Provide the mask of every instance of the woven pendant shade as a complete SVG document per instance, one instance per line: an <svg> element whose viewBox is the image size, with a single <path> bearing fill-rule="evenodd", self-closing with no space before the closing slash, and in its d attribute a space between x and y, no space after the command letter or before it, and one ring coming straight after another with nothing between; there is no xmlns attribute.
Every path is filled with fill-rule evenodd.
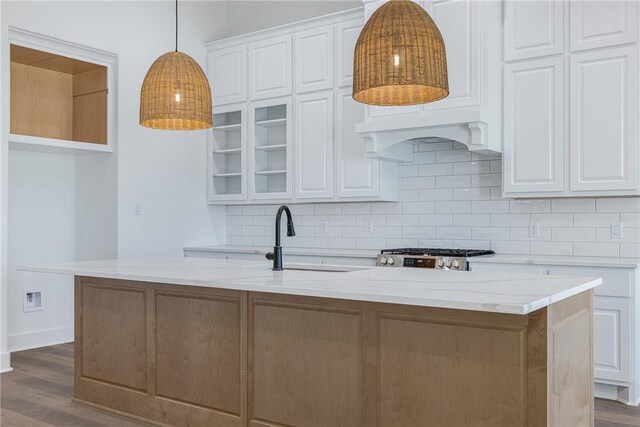
<svg viewBox="0 0 640 427"><path fill-rule="evenodd" d="M393 106L420 104L432 102L445 98L449 93L445 47L442 35L432 19L425 10L411 0L391 0L375 11L364 27L359 37L355 48L354 59L353 98L359 102L372 105Z"/></svg>
<svg viewBox="0 0 640 427"><path fill-rule="evenodd" d="M211 90L207 79L202 69L194 59L183 53L176 51L166 53L158 58L152 65L146 75L141 88L140 113L140 124L145 127L168 130L191 130L212 128L212 109Z"/></svg>

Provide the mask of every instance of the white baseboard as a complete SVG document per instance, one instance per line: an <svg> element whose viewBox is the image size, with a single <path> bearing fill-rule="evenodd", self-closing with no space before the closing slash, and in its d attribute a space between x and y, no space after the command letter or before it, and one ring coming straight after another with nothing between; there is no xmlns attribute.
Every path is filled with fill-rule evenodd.
<svg viewBox="0 0 640 427"><path fill-rule="evenodd" d="M64 343L72 342L74 339L74 329L72 325L68 327L65 327L52 329L35 331L26 333L11 335L8 336L8 348L10 352L14 352Z"/></svg>
<svg viewBox="0 0 640 427"><path fill-rule="evenodd" d="M0 373L8 372L12 370L13 369L10 365L10 353L6 352L8 353L0 353Z"/></svg>

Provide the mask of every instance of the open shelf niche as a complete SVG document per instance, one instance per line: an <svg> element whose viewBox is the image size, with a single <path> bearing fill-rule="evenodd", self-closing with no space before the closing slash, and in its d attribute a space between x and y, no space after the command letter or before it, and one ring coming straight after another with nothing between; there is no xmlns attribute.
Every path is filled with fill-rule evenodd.
<svg viewBox="0 0 640 427"><path fill-rule="evenodd" d="M10 45L10 113L11 143L16 144L48 146L52 148L60 148L99 151L112 151L109 135L109 67L104 63L95 63L60 54L60 45L50 51L31 48L13 41Z"/></svg>
<svg viewBox="0 0 640 427"><path fill-rule="evenodd" d="M255 125L254 156L255 192L259 194L282 193L287 192L287 155L288 145L287 137L288 133L287 126L288 121L287 112L287 105L274 105L255 109Z"/></svg>
<svg viewBox="0 0 640 427"><path fill-rule="evenodd" d="M243 120L243 114L242 110L214 113L214 127L212 133L212 170L213 177L212 196L222 198L243 196L244 147L242 126Z"/></svg>

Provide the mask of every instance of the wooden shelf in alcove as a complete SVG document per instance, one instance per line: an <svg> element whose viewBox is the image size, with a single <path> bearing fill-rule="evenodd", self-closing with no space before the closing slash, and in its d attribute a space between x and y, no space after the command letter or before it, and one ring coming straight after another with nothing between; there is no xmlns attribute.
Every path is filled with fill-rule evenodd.
<svg viewBox="0 0 640 427"><path fill-rule="evenodd" d="M108 80L107 67L52 53L11 44L11 143L16 144L51 145L51 147L74 148L95 151L111 151L107 147L107 136Z"/></svg>

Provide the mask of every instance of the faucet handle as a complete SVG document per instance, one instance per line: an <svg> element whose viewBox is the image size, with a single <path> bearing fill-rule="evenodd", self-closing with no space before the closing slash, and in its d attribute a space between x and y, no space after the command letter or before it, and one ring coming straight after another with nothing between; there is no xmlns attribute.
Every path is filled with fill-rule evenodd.
<svg viewBox="0 0 640 427"><path fill-rule="evenodd" d="M265 254L265 258L268 260L273 260L275 256L273 252L267 252L269 253Z"/></svg>

